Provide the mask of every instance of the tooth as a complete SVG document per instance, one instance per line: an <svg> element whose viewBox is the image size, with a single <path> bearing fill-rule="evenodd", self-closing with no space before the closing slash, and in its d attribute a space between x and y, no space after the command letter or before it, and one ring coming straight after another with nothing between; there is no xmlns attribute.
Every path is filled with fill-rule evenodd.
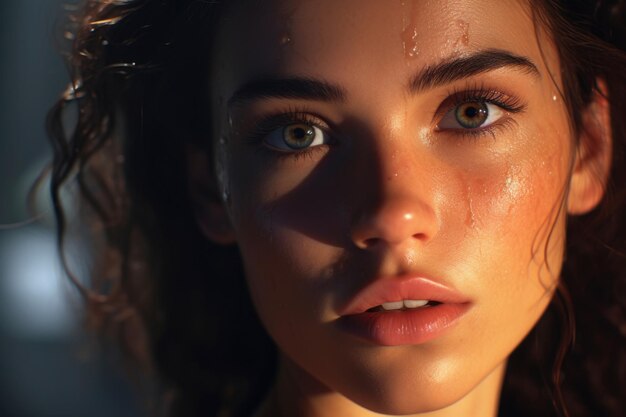
<svg viewBox="0 0 626 417"><path fill-rule="evenodd" d="M403 308L404 305L403 301L398 301L396 302L391 302L383 303L382 306L384 310L397 310Z"/></svg>
<svg viewBox="0 0 626 417"><path fill-rule="evenodd" d="M404 307L409 308L414 308L421 307L427 304L428 304L428 300L404 300L403 303Z"/></svg>

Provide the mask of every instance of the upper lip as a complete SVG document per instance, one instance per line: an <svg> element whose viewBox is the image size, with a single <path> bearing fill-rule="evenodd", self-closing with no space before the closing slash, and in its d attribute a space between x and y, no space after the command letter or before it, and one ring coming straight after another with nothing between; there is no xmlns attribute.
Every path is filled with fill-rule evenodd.
<svg viewBox="0 0 626 417"><path fill-rule="evenodd" d="M384 303L403 300L428 300L442 303L461 304L471 302L469 298L450 286L435 280L421 276L411 275L404 276L384 277L375 280L356 294L341 311L340 315L351 315L363 313Z"/></svg>

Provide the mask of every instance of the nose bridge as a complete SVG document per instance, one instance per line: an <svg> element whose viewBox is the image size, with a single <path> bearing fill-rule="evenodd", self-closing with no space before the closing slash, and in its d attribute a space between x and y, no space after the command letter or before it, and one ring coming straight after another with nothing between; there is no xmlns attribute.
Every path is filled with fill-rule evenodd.
<svg viewBox="0 0 626 417"><path fill-rule="evenodd" d="M382 244L395 245L408 241L425 243L436 235L438 228L438 222L434 205L434 180L431 167L432 162L427 149L403 129L395 129L390 135L379 134L375 138L367 159L366 186L361 189L363 193L359 199L360 204L353 212L352 240L357 246L364 249Z"/></svg>

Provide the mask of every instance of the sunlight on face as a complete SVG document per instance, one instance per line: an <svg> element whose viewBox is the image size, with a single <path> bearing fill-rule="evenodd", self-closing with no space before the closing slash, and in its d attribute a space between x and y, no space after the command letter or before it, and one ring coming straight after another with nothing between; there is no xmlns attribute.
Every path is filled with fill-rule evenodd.
<svg viewBox="0 0 626 417"><path fill-rule="evenodd" d="M496 371L499 376L506 358L532 328L549 302L562 260L565 214L560 210L571 159L571 149L565 105L557 99L550 73L560 74L548 42L542 41L548 61L543 60L530 13L517 1L320 1L286 0L244 3L233 7L222 21L213 75L215 133L219 172L229 215L241 250L251 295L264 325L297 374L374 411L401 414L435 410L455 403ZM421 297L430 304L419 306Z"/></svg>

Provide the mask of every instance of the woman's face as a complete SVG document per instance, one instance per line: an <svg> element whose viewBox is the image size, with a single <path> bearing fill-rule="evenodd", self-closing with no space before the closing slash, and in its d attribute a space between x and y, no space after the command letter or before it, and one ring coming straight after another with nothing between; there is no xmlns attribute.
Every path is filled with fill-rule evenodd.
<svg viewBox="0 0 626 417"><path fill-rule="evenodd" d="M278 0L235 4L222 19L212 75L217 175L224 192L225 206L241 250L250 291L261 319L296 374L374 411L401 414L440 409L460 399L491 375L501 376L506 358L536 323L549 302L562 261L565 215L562 208L572 153L567 113L557 90L559 68L553 49L541 33L537 39L529 9L521 1L450 1Z"/></svg>

